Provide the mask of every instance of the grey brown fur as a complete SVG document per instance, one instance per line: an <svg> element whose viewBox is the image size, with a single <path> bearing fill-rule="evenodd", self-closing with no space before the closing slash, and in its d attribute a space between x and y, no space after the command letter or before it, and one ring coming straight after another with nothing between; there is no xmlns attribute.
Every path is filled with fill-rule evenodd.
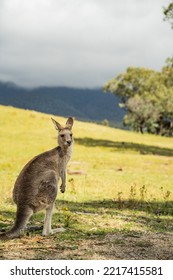
<svg viewBox="0 0 173 280"><path fill-rule="evenodd" d="M66 167L72 153L73 142L73 138L71 130L73 125L73 118L69 117L67 121L65 127L63 127L57 122L53 118L52 120L55 126L58 131L58 142L59 146L49 151L43 153L35 157L25 165L18 177L15 183L13 191L13 199L17 206L16 219L14 225L11 230L10 230L5 233L0 234L0 239L4 239L13 238L19 237L23 232L32 214L44 209L46 210L44 223L42 235L47 235L61 230L59 229L51 230L51 221L53 208L56 197L57 196L59 179L61 178L62 183L60 187L61 192L65 192L66 184Z"/></svg>

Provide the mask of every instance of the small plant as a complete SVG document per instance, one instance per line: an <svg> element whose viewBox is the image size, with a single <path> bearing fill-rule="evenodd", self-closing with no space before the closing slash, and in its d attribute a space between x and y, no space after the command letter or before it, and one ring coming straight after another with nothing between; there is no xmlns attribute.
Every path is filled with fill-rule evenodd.
<svg viewBox="0 0 173 280"><path fill-rule="evenodd" d="M172 210L172 207L170 205L169 200L171 193L171 192L167 190L163 197L164 199L164 213L166 214L170 214Z"/></svg>
<svg viewBox="0 0 173 280"><path fill-rule="evenodd" d="M76 190L74 178L70 178L68 181L70 185L71 194L76 195Z"/></svg>
<svg viewBox="0 0 173 280"><path fill-rule="evenodd" d="M133 186L132 184L130 191L130 200L135 200L136 196L136 185Z"/></svg>
<svg viewBox="0 0 173 280"><path fill-rule="evenodd" d="M122 209L123 207L122 195L123 193L122 192L118 192L117 196L118 194L118 209Z"/></svg>
<svg viewBox="0 0 173 280"><path fill-rule="evenodd" d="M145 185L144 184L141 188L140 186L140 199L141 201L145 201L146 200L147 190Z"/></svg>
<svg viewBox="0 0 173 280"><path fill-rule="evenodd" d="M68 208L66 207L62 209L63 211L63 217L64 227L66 228L70 226L72 219L72 215Z"/></svg>
<svg viewBox="0 0 173 280"><path fill-rule="evenodd" d="M129 206L134 207L135 203L136 195L137 194L136 191L136 185L132 185L130 189L129 200Z"/></svg>
<svg viewBox="0 0 173 280"><path fill-rule="evenodd" d="M170 191L166 191L166 193L164 195L164 201L167 202L168 202L169 198L171 194L171 192Z"/></svg>

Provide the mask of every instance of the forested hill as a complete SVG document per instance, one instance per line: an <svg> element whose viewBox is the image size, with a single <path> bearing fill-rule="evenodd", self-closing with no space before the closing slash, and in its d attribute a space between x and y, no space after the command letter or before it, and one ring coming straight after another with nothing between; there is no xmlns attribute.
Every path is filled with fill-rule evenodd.
<svg viewBox="0 0 173 280"><path fill-rule="evenodd" d="M80 120L99 121L106 119L115 124L120 124L124 115L123 110L119 108L118 104L120 100L113 95L109 93L103 93L101 89L81 89L77 88L57 87L41 87L30 89L19 87L12 83L8 83L0 82L0 105L9 105L20 108L29 109L52 114L64 116L73 116Z"/></svg>

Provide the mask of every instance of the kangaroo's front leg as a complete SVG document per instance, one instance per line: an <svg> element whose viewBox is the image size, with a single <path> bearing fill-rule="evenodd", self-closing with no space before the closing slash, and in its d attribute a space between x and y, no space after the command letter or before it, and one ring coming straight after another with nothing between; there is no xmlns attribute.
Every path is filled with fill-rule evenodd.
<svg viewBox="0 0 173 280"><path fill-rule="evenodd" d="M66 188L66 170L63 170L61 173L61 177L62 183L60 187L61 192L64 193Z"/></svg>

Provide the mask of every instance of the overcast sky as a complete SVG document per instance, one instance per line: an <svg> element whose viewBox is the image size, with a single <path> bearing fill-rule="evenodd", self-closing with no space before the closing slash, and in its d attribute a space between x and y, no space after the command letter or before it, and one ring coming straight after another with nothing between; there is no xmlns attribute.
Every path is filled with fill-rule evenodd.
<svg viewBox="0 0 173 280"><path fill-rule="evenodd" d="M151 68L159 71L164 64L166 58L173 55L173 31L169 23L163 21L163 7L172 1L170 0L54 0L0 0L0 80L5 81L12 81L23 86L56 85L60 85L80 87L94 87L101 86L119 73L125 71L128 66L135 66Z"/></svg>

